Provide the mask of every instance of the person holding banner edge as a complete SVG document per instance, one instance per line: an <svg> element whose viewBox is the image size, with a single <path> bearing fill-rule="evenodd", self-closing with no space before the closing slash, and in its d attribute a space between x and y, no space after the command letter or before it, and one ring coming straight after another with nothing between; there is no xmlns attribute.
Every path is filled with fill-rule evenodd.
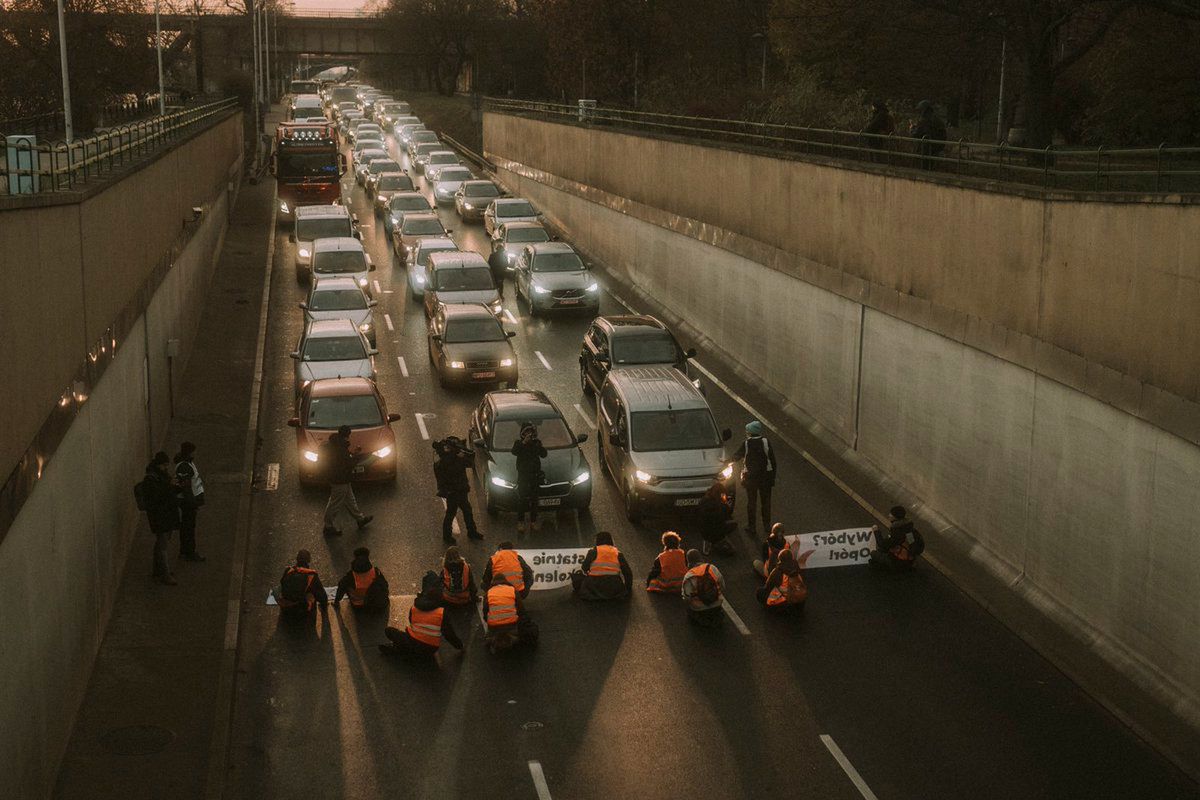
<svg viewBox="0 0 1200 800"><path fill-rule="evenodd" d="M574 595L585 600L623 600L631 597L633 576L631 569L625 557L614 545L611 533L601 531L595 535L593 547L588 550L581 565L581 569L572 572L571 579Z"/></svg>
<svg viewBox="0 0 1200 800"><path fill-rule="evenodd" d="M487 587L492 585L493 577L497 575L504 577L507 583L513 587L522 598L527 596L534 582L534 574L532 569L522 556L515 550L513 542L504 541L499 544L496 552L492 555L484 569L481 579L481 585Z"/></svg>
<svg viewBox="0 0 1200 800"><path fill-rule="evenodd" d="M756 591L756 599L769 611L803 610L808 594L807 586L802 576L801 571L808 557L814 551L810 550L796 557L789 547L779 552L776 565L767 577L765 584Z"/></svg>

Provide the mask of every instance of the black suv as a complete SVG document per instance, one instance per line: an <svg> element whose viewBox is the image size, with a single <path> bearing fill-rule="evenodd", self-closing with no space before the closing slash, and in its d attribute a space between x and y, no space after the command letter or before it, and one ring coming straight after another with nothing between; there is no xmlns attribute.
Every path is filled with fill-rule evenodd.
<svg viewBox="0 0 1200 800"><path fill-rule="evenodd" d="M673 366L690 379L697 388L701 388L698 380L692 379L687 360L696 356L695 349L684 350L669 329L659 320L650 315L597 316L583 338L579 361L581 389L588 394L594 393L602 386L610 369L637 366Z"/></svg>

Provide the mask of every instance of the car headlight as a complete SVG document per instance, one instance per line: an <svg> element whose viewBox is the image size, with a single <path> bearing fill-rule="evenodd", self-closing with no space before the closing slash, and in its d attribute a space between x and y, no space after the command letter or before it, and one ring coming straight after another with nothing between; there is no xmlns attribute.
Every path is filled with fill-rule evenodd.
<svg viewBox="0 0 1200 800"><path fill-rule="evenodd" d="M514 359L510 358L504 358L506 359L501 359L499 363L500 367L512 367L514 363Z"/></svg>
<svg viewBox="0 0 1200 800"><path fill-rule="evenodd" d="M587 287L586 286L586 291L590 292L594 292L598 291L599 287L598 283L594 282Z"/></svg>
<svg viewBox="0 0 1200 800"><path fill-rule="evenodd" d="M649 483L654 480L654 477L648 473L638 469L635 473L635 477L640 481L644 483Z"/></svg>
<svg viewBox="0 0 1200 800"><path fill-rule="evenodd" d="M311 380L303 380L300 387L301 389L302 390L308 387L312 382Z"/></svg>
<svg viewBox="0 0 1200 800"><path fill-rule="evenodd" d="M289 207L287 202L281 202L280 207L280 211L286 215L289 211Z"/></svg>
<svg viewBox="0 0 1200 800"><path fill-rule="evenodd" d="M701 383L699 379L695 379L691 381L692 385L696 388L699 389L701 388Z"/></svg>
<svg viewBox="0 0 1200 800"><path fill-rule="evenodd" d="M364 333L368 332L372 327L371 320L363 323L358 326L359 330Z"/></svg>
<svg viewBox="0 0 1200 800"><path fill-rule="evenodd" d="M308 258L311 254L310 250L306 248L300 248L298 252L299 256L303 258Z"/></svg>
<svg viewBox="0 0 1200 800"><path fill-rule="evenodd" d="M514 489L516 488L515 484L505 480L498 476L492 476L491 481L496 486L507 489Z"/></svg>
<svg viewBox="0 0 1200 800"><path fill-rule="evenodd" d="M586 471L581 473L577 476L571 481L572 485L578 486L586 482L590 479L590 474Z"/></svg>
<svg viewBox="0 0 1200 800"><path fill-rule="evenodd" d="M391 222L393 226L397 225L401 222L397 216L393 215L392 217L391 215Z"/></svg>
<svg viewBox="0 0 1200 800"><path fill-rule="evenodd" d="M380 458L384 458L388 456L392 453L393 449L391 446L385 446L377 450L373 453L376 457Z"/></svg>
<svg viewBox="0 0 1200 800"><path fill-rule="evenodd" d="M465 369L465 363L461 361L449 361L449 367L453 369Z"/></svg>
<svg viewBox="0 0 1200 800"><path fill-rule="evenodd" d="M424 284L425 282L425 278L423 275L417 274L415 277L417 283L420 284Z"/></svg>
<svg viewBox="0 0 1200 800"><path fill-rule="evenodd" d="M514 261L516 257L515 253L505 251L505 258L510 262Z"/></svg>
<svg viewBox="0 0 1200 800"><path fill-rule="evenodd" d="M463 201L462 205L464 210L474 210L474 206L470 203L465 201Z"/></svg>
<svg viewBox="0 0 1200 800"><path fill-rule="evenodd" d="M535 294L544 295L549 294L550 290L544 287L534 284L532 287L535 293Z"/></svg>
<svg viewBox="0 0 1200 800"><path fill-rule="evenodd" d="M357 278L357 282L360 287L366 287L368 282L366 278Z"/></svg>
<svg viewBox="0 0 1200 800"><path fill-rule="evenodd" d="M720 473L720 477L727 480L732 477L733 471L733 464L729 463Z"/></svg>
<svg viewBox="0 0 1200 800"><path fill-rule="evenodd" d="M502 302L498 299L489 304L491 309L493 313L499 314L502 310Z"/></svg>
<svg viewBox="0 0 1200 800"><path fill-rule="evenodd" d="M318 453L314 451L308 450L304 450L303 455L304 459L315 464L318 460Z"/></svg>

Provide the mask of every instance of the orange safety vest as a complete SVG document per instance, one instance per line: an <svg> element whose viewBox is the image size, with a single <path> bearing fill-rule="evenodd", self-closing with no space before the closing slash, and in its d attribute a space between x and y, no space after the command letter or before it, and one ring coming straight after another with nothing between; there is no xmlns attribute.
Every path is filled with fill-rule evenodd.
<svg viewBox="0 0 1200 800"><path fill-rule="evenodd" d="M377 568L372 567L369 571L361 573L352 571L354 583L354 588L350 591L349 596L351 606L360 607L364 606L368 589L373 584L377 577L378 572Z"/></svg>
<svg viewBox="0 0 1200 800"><path fill-rule="evenodd" d="M683 577L687 570L685 553L680 547L662 551L656 558L660 568L660 574L653 579L647 587L647 591L667 593L678 593L681 589Z"/></svg>
<svg viewBox="0 0 1200 800"><path fill-rule="evenodd" d="M490 629L517 624L518 616L516 604L516 591L513 586L501 585L490 587L487 594L488 604L487 624Z"/></svg>
<svg viewBox="0 0 1200 800"><path fill-rule="evenodd" d="M790 543L785 543L782 548L774 548L769 542L767 545L767 559L763 564L762 578L766 579L777 564L779 556L784 550L790 550Z"/></svg>
<svg viewBox="0 0 1200 800"><path fill-rule="evenodd" d="M413 606L409 611L407 633L412 639L436 648L440 647L442 636L441 632L444 613L444 609L439 607L430 611L421 610Z"/></svg>
<svg viewBox="0 0 1200 800"><path fill-rule="evenodd" d="M694 576L698 578L703 575L707 574L712 580L717 587L718 603L723 595L720 582L715 574L712 573L712 565L708 563L703 563L688 570L683 577L683 583L689 578ZM704 604L697 593L687 600L691 603L695 603Z"/></svg>
<svg viewBox="0 0 1200 800"><path fill-rule="evenodd" d="M768 596L766 604L769 607L802 602L807 599L807 589L802 577L797 573L794 577L784 574L780 585L772 588Z"/></svg>
<svg viewBox="0 0 1200 800"><path fill-rule="evenodd" d="M282 580L279 594L276 599L280 609L297 607L302 602L283 597L283 582L290 576L296 574L306 575L307 579L303 592L304 601L308 611L313 610L316 602L312 590L312 585L316 575L316 571L310 568L292 566L286 570Z"/></svg>
<svg viewBox="0 0 1200 800"><path fill-rule="evenodd" d="M464 605L468 603L470 598L470 593L468 588L470 580L470 565L464 561L461 576L461 591L454 592L451 573L444 566L442 575L443 579L443 600L454 605Z"/></svg>
<svg viewBox="0 0 1200 800"><path fill-rule="evenodd" d="M490 561L493 575L501 575L519 592L524 591L525 587L523 572L519 558L516 552L510 549L502 549L493 554Z"/></svg>
<svg viewBox="0 0 1200 800"><path fill-rule="evenodd" d="M908 562L915 560L909 550L908 544L906 540L902 540L899 544L893 547L889 550L890 554L899 561Z"/></svg>
<svg viewBox="0 0 1200 800"><path fill-rule="evenodd" d="M588 576L599 577L620 575L619 553L616 547L609 545L597 545L595 548L596 556L589 568Z"/></svg>

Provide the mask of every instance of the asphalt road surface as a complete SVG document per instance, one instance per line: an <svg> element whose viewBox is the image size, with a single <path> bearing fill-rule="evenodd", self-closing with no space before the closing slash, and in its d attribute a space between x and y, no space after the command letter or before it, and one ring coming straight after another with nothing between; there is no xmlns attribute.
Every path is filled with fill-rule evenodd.
<svg viewBox="0 0 1200 800"><path fill-rule="evenodd" d="M756 582L749 565L758 545L739 533L738 556L717 558L728 582L728 599L745 632L731 618L717 631L690 627L679 599L649 596L639 587L667 527L683 530L686 546L699 546L686 524L653 518L636 527L625 520L618 494L597 466L590 398L580 392L576 359L588 317L529 318L509 283L504 301L519 359L521 387L542 389L561 407L574 431L593 433L585 448L595 483L590 516L547 515L541 532L524 534L518 547L588 546L596 530L611 530L640 584L628 604L585 604L565 590L533 593L527 605L542 629L537 651L488 655L474 610L455 612L466 653L444 647L434 668L387 660L376 651L387 619L353 615L347 604L307 626L283 626L265 597L299 547L309 549L325 584L337 583L357 546L366 544L393 587L390 623L401 627L421 574L437 565L443 551L429 440L465 431L483 390L441 390L427 361L425 318L362 191L347 174L344 185L376 265L379 384L395 422L401 473L393 485L357 487L359 502L376 521L361 534L346 520L344 536L327 540L320 529L326 493L299 488L294 431L285 425L292 412L291 352L301 333L303 288L295 280L286 229L276 230L259 462L280 464L278 489L254 497L228 798L646 798L680 794L699 799L785 797L852 798L1196 798L1195 786L927 564L908 576L883 576L863 566L808 571L809 604L802 618L767 618L754 601ZM871 518L797 454L776 441L780 477L774 513L793 533L870 525ZM473 500L486 541L459 541L477 574L499 540L516 537L514 516L486 517L475 489ZM461 223L451 206L439 212L461 247L488 254L483 225ZM707 393L719 426L740 431L749 417L734 399L710 385ZM626 311L606 291L601 313Z"/></svg>

